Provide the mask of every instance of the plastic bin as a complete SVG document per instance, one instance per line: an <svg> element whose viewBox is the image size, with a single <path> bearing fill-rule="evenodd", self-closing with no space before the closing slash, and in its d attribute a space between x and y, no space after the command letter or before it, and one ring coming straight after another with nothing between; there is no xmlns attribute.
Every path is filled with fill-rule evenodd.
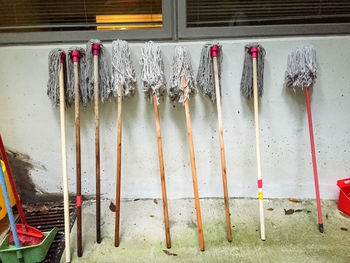
<svg viewBox="0 0 350 263"><path fill-rule="evenodd" d="M348 178L346 179L339 180L338 179L337 184L340 189L339 199L338 204L338 209L347 214L350 215L350 178Z"/></svg>
<svg viewBox="0 0 350 263"><path fill-rule="evenodd" d="M1 166L3 170L5 177L6 184L11 206L12 208L15 204L15 199L12 190L9 180L7 172L4 164L2 160L1 161ZM4 218L7 214L7 210L3 196L0 192L0 220ZM1 191L1 185L0 187L0 191Z"/></svg>

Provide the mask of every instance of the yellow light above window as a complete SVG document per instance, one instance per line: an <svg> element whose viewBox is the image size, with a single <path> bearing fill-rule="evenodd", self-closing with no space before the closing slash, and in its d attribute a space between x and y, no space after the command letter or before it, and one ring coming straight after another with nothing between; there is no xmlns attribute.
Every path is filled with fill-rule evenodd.
<svg viewBox="0 0 350 263"><path fill-rule="evenodd" d="M142 22L146 23L155 22L162 22L162 14L132 14L128 15L96 15L96 22L99 23L125 23ZM120 30L139 29L156 28L160 28L164 25L160 24L146 24L142 25L115 25L97 26L97 30Z"/></svg>

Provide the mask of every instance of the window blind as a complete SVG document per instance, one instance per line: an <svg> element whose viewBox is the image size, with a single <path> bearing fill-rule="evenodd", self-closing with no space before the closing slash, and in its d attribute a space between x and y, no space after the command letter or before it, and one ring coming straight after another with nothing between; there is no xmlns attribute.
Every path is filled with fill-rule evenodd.
<svg viewBox="0 0 350 263"><path fill-rule="evenodd" d="M344 0L333 1L325 0L259 0L187 0L187 8L186 12L187 18L187 27L202 27L227 26L271 25L302 24L337 23L346 23L350 22L350 0Z"/></svg>
<svg viewBox="0 0 350 263"><path fill-rule="evenodd" d="M26 32L74 30L97 30L120 29L135 29L153 27L162 27L162 7L161 0L54 0L43 1L41 0L8 0L1 3L0 8L0 32Z"/></svg>

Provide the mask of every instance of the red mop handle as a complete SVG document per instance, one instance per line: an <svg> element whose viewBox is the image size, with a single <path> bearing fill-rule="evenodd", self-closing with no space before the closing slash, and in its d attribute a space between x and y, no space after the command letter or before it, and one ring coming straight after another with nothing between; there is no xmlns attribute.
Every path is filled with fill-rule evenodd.
<svg viewBox="0 0 350 263"><path fill-rule="evenodd" d="M308 116L309 129L311 148L312 158L314 175L315 187L317 204L318 214L319 227L319 231L322 233L324 232L323 225L321 207L320 198L319 187L317 169L316 158L314 141L313 130L310 101L309 94L309 87L307 86L306 85L305 90L306 99Z"/></svg>
<svg viewBox="0 0 350 263"><path fill-rule="evenodd" d="M11 186L13 194L14 195L17 208L22 222L22 224L27 225L22 208L16 188L15 184L9 164L6 153L4 145L0 134L0 150L2 159L4 162L8 176Z"/></svg>

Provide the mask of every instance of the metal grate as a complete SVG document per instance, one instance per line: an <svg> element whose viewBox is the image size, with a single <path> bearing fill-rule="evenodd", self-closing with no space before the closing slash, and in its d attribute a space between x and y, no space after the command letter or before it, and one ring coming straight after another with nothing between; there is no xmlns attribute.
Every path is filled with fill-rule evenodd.
<svg viewBox="0 0 350 263"><path fill-rule="evenodd" d="M44 261L44 263L59 263L65 246L64 233L64 208L63 203L48 203L43 205L27 205L23 206L25 213L26 219L28 224L38 229L43 232L50 231L54 227L60 228L50 248ZM71 229L76 218L76 214L75 203L70 203L70 227Z"/></svg>

